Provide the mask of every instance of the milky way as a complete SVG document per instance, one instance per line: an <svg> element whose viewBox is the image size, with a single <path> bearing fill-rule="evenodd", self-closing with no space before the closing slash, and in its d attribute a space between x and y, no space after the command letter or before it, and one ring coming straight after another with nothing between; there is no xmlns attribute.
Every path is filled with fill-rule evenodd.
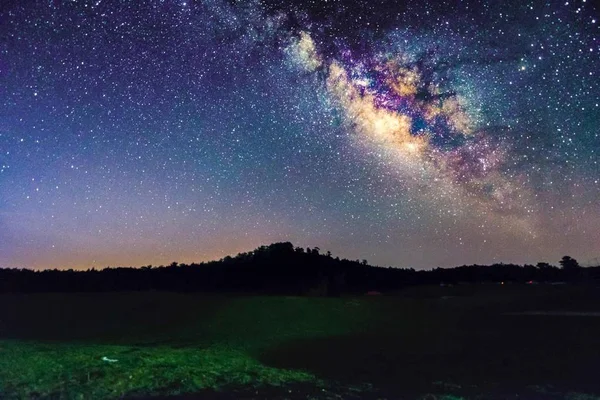
<svg viewBox="0 0 600 400"><path fill-rule="evenodd" d="M245 251L270 242L288 240L302 246L317 246L347 258L366 258L374 264L421 268L472 263L548 261L554 263L567 253L587 265L600 257L600 112L598 10L589 2L460 2L453 6L427 2L410 5L385 0L309 2L149 1L127 4L99 0L87 2L2 2L0 16L0 267L77 268L201 261Z"/></svg>

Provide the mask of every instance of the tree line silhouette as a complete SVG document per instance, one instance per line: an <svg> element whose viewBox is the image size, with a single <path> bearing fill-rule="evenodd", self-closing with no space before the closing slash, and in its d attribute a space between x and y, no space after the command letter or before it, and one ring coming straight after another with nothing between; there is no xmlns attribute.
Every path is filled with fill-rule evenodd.
<svg viewBox="0 0 600 400"><path fill-rule="evenodd" d="M217 261L187 264L173 263L167 266L133 268L129 267L107 268L100 270L90 269L83 271L57 269L37 271L26 269L0 269L0 293L15 292L94 292L159 290L164 291L272 294L334 296L345 293L354 294L372 291L384 292L396 290L412 285L509 282L520 283L543 283L600 281L600 266L582 268L575 259L565 255L560 261L561 269L544 262L536 265L497 264L489 265L466 265L453 268L437 268L430 270L420 270L370 266L366 260L350 260L332 256L330 252L322 254L319 248L308 248L294 247L289 241L260 247L252 251L225 257Z"/></svg>

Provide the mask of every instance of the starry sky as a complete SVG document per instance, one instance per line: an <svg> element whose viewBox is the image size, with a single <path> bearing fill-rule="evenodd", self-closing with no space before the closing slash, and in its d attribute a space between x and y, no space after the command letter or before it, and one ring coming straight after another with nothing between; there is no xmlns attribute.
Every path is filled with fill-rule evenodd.
<svg viewBox="0 0 600 400"><path fill-rule="evenodd" d="M222 0L70 1L6 1L0 5L0 267L71 268L154 265L216 259L277 241L288 241L383 266L426 268L497 262L535 263L543 260L555 264L565 253L585 264L598 263L600 244L600 13L592 1L438 1L399 2L387 0L229 1Z"/></svg>

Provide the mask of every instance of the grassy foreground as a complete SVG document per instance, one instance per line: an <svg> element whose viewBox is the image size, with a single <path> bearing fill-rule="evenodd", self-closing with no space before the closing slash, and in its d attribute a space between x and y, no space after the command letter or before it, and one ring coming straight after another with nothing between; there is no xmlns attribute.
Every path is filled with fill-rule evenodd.
<svg viewBox="0 0 600 400"><path fill-rule="evenodd" d="M0 398L112 399L185 394L209 390L225 394L239 387L248 389L230 398L384 398L442 399L478 398L598 399L591 394L600 392L596 377L600 364L600 317L508 315L506 313L535 310L598 311L600 303L596 290L565 287L480 287L414 288L394 296L335 298L261 297L218 296L147 292L141 293L0 295ZM273 396L251 396L253 388L281 387Z"/></svg>
<svg viewBox="0 0 600 400"><path fill-rule="evenodd" d="M114 294L44 294L0 296L2 316L0 322L0 392L3 398L35 398L42 397L101 399L158 394L175 394L240 385L281 385L300 382L320 383L312 373L295 370L269 367L258 361L258 354L269 346L298 338L306 338L342 334L358 330L365 317L358 306L343 299L326 299L184 295L169 293L118 293Z"/></svg>
<svg viewBox="0 0 600 400"><path fill-rule="evenodd" d="M7 341L1 343L2 358L0 365L2 370L3 392L6 397L33 398L53 395L62 398L100 399L149 394L176 394L233 384L267 384L274 385L314 379L310 374L267 367L261 364L242 351L230 348L215 346L198 349L179 349L162 346L142 348L122 346L76 344L55 344L23 343ZM102 354L117 360L113 363L100 360Z"/></svg>

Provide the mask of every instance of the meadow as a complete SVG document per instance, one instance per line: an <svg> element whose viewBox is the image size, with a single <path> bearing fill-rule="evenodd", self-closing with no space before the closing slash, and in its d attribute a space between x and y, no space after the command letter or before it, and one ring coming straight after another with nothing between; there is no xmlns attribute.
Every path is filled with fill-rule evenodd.
<svg viewBox="0 0 600 400"><path fill-rule="evenodd" d="M596 286L556 285L491 285L421 286L379 296L303 297L221 295L157 292L0 294L0 399L95 399L138 398L279 399L556 399L587 400L600 398L600 319L594 312L600 311L600 293Z"/></svg>

